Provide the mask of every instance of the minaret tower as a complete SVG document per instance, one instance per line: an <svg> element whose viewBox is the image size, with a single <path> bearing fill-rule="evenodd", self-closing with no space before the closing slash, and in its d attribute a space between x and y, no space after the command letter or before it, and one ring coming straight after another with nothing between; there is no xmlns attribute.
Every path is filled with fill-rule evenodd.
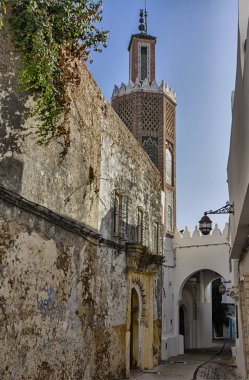
<svg viewBox="0 0 249 380"><path fill-rule="evenodd" d="M159 169L162 179L162 189L165 193L165 232L168 237L172 237L174 233L176 219L175 204L176 185L175 144L175 120L176 94L163 80L159 85L156 81L155 76L155 55L156 37L148 34L147 27L147 10L140 10L139 27L139 33L131 36L130 42L128 47L129 55L129 81L126 86L123 82L120 87L115 86L112 97L112 106L127 127L139 142L154 164Z"/></svg>

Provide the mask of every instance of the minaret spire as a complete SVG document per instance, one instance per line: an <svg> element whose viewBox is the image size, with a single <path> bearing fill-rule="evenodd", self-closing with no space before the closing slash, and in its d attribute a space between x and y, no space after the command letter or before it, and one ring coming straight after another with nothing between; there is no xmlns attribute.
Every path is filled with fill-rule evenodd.
<svg viewBox="0 0 249 380"><path fill-rule="evenodd" d="M141 33L146 34L147 34L147 21L148 15L146 5L146 0L145 1L145 6L144 10L142 9L140 9L139 18L140 16L139 21L139 28L138 28Z"/></svg>
<svg viewBox="0 0 249 380"><path fill-rule="evenodd" d="M147 20L148 16L146 4L146 0L145 1L145 9L144 13L145 19L145 32L147 35Z"/></svg>
<svg viewBox="0 0 249 380"><path fill-rule="evenodd" d="M140 16L139 21L139 26L138 28L140 32L145 34L146 33L145 30L145 23L144 14L144 10L142 9L140 9L139 18Z"/></svg>

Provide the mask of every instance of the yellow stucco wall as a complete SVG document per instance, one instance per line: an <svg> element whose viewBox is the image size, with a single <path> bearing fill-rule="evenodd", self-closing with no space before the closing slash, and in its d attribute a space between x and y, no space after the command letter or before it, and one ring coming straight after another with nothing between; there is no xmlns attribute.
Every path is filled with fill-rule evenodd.
<svg viewBox="0 0 249 380"><path fill-rule="evenodd" d="M131 321L131 293L133 288L137 291L139 299L139 321L138 344L138 367L145 369L154 368L152 367L158 363L158 357L157 353L160 352L160 322L153 320L153 294L155 274L153 273L141 273L129 271L128 276L128 297L127 320L127 332L128 332L126 340L127 349L126 354L126 367L128 373L130 361L130 354L129 345Z"/></svg>

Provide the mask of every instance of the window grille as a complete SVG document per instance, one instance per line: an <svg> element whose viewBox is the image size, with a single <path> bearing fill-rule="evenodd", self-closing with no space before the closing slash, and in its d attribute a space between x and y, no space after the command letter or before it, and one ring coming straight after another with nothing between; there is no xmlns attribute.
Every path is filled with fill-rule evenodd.
<svg viewBox="0 0 249 380"><path fill-rule="evenodd" d="M126 240L127 238L128 215L128 197L116 191L115 190L114 197L114 221L113 225L114 225L113 231L115 237L119 237L121 239Z"/></svg>
<svg viewBox="0 0 249 380"><path fill-rule="evenodd" d="M142 144L143 148L150 158L151 160L155 165L156 166L158 166L158 138L156 137L143 137L142 140Z"/></svg>
<svg viewBox="0 0 249 380"><path fill-rule="evenodd" d="M166 183L172 185L173 185L174 181L174 177L173 179L174 173L174 167L173 150L173 145L167 142L166 149Z"/></svg>
<svg viewBox="0 0 249 380"><path fill-rule="evenodd" d="M114 197L114 235L117 236L119 235L120 219L120 194L115 192Z"/></svg>
<svg viewBox="0 0 249 380"><path fill-rule="evenodd" d="M145 46L141 46L141 80L145 80L143 79L147 78L147 64L148 66L147 58L148 54L147 47Z"/></svg>
<svg viewBox="0 0 249 380"><path fill-rule="evenodd" d="M153 253L156 254L162 254L163 242L163 225L157 222L155 222L153 226Z"/></svg>
<svg viewBox="0 0 249 380"><path fill-rule="evenodd" d="M174 223L174 213L173 215L174 207L174 198L173 191L169 189L167 189L166 192L166 210L167 214L166 225L166 231L170 233L173 233Z"/></svg>
<svg viewBox="0 0 249 380"><path fill-rule="evenodd" d="M127 238L128 220L128 197L124 195L122 195L121 198L120 217L120 226L119 235L121 239L126 240Z"/></svg>
<svg viewBox="0 0 249 380"><path fill-rule="evenodd" d="M165 119L165 123L166 131L167 135L171 138L174 139L175 131L174 132L175 120L175 111L174 106L166 102L164 115Z"/></svg>
<svg viewBox="0 0 249 380"><path fill-rule="evenodd" d="M149 216L148 212L144 212L143 219L143 240L142 238L143 242L143 245L147 246L148 248L149 244Z"/></svg>
<svg viewBox="0 0 249 380"><path fill-rule="evenodd" d="M140 208L138 208L138 215L137 232L137 241L139 244L143 244L144 232L143 233L144 227L144 213L142 209Z"/></svg>
<svg viewBox="0 0 249 380"><path fill-rule="evenodd" d="M161 105L159 98L156 96L147 96L142 98L142 122L143 130L147 132L157 132L161 123L160 122L161 108L160 103Z"/></svg>
<svg viewBox="0 0 249 380"><path fill-rule="evenodd" d="M159 225L156 221L153 226L153 253L158 254L159 248Z"/></svg>
<svg viewBox="0 0 249 380"><path fill-rule="evenodd" d="M130 131L132 131L133 127L133 114L134 116L133 107L133 99L127 96L122 97L124 98L118 100L118 108L117 112L119 116L123 122Z"/></svg>
<svg viewBox="0 0 249 380"><path fill-rule="evenodd" d="M139 80L142 81L146 78L150 81L150 59L151 61L150 54L151 56L150 48L150 44L146 43L140 43L139 41L138 46L138 72Z"/></svg>

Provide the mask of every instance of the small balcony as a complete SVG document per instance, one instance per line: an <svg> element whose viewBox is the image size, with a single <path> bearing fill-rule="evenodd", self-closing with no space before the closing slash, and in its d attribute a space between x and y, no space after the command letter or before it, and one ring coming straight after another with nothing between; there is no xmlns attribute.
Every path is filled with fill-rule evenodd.
<svg viewBox="0 0 249 380"><path fill-rule="evenodd" d="M164 261L164 257L160 254L155 254L149 251L148 247L135 243L126 243L126 257L127 269L138 272L157 272L160 268Z"/></svg>

